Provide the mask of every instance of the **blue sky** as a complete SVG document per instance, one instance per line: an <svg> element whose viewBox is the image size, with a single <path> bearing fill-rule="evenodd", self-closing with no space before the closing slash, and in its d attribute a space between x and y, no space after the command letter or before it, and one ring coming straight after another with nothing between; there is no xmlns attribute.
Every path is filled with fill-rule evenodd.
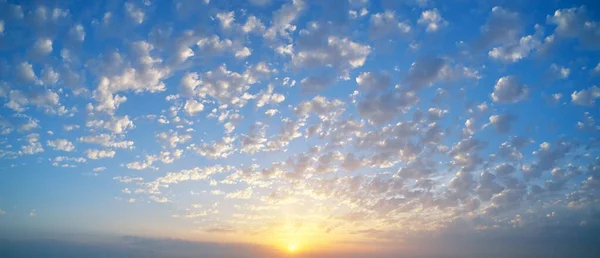
<svg viewBox="0 0 600 258"><path fill-rule="evenodd" d="M206 242L231 243L286 250L293 246L300 253L334 255L323 251L371 252L375 255L416 254L428 249L431 255L453 250L457 256L484 253L472 240L507 238L490 251L531 241L530 251L549 243L562 243L568 251L575 235L582 239L593 239L599 224L600 164L599 152L600 52L600 5L592 1L444 1L422 0L382 1L355 0L345 1L182 1L108 1L67 3L59 1L0 1L0 229L0 237L8 241L36 238L66 240L89 235L88 245L106 241L138 250L131 239L189 243ZM593 254L590 245L578 249L583 256ZM425 248L429 240L439 244L439 248ZM464 245L466 254L452 249Z"/></svg>

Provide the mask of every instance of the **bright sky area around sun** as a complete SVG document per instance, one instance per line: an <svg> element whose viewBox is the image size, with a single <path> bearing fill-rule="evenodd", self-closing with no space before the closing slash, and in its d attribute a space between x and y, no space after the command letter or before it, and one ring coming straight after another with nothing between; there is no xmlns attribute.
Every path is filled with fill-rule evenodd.
<svg viewBox="0 0 600 258"><path fill-rule="evenodd" d="M283 0L217 1L173 0L118 1L0 1L0 257L44 257L37 250L60 257L170 257L578 257L599 257L600 233L600 4L596 1L535 0L531 1L340 0L336 1Z"/></svg>

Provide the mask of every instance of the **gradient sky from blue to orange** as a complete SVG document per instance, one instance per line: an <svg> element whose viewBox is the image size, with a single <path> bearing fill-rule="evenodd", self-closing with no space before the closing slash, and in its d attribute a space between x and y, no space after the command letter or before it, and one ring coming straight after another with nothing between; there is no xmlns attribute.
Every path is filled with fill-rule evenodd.
<svg viewBox="0 0 600 258"><path fill-rule="evenodd" d="M154 255L190 257L204 249L213 256L271 256L261 252L286 253L289 245L297 246L296 255L333 257L350 253L388 256L417 255L432 257L443 254L465 256L550 254L558 257L570 253L593 257L598 232L600 183L599 133L600 97L600 4L590 1L436 1L430 0L374 1L361 0L341 1L199 1L107 1L70 3L58 1L0 1L0 252L26 257L24 246L70 245L75 250L109 245L115 256L155 250Z"/></svg>

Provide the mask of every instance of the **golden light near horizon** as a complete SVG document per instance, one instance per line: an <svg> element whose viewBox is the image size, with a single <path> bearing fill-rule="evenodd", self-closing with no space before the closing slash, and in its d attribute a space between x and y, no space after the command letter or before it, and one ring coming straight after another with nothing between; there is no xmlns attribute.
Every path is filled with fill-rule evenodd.
<svg viewBox="0 0 600 258"><path fill-rule="evenodd" d="M288 247L288 251L291 253L295 252L297 250L297 246L294 244L289 244Z"/></svg>

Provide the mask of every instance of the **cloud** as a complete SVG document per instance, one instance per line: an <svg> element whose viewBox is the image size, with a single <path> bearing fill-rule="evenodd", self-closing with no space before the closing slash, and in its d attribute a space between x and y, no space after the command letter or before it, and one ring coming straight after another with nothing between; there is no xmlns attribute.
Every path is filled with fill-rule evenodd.
<svg viewBox="0 0 600 258"><path fill-rule="evenodd" d="M499 47L495 47L487 53L490 57L504 62L516 62L526 57L533 51L537 48L541 46L541 41L537 37L537 35L529 35L521 38L518 42L512 43L507 44Z"/></svg>
<svg viewBox="0 0 600 258"><path fill-rule="evenodd" d="M482 27L481 37L476 41L475 46L478 49L485 49L502 43L514 41L517 37L523 26L520 15L517 13L507 9L497 6L492 8L491 13L486 22Z"/></svg>
<svg viewBox="0 0 600 258"><path fill-rule="evenodd" d="M380 13L372 14L370 19L369 36L376 38L383 37L396 36L405 34L410 33L412 28L408 23L404 22L399 22L395 12L388 10L384 11L386 12Z"/></svg>
<svg viewBox="0 0 600 258"><path fill-rule="evenodd" d="M119 140L117 136L113 134L107 134L101 133L103 134L88 135L79 137L77 140L84 143L100 145L101 146L113 148L132 148L135 142L131 141Z"/></svg>
<svg viewBox="0 0 600 258"><path fill-rule="evenodd" d="M561 37L578 39L585 47L596 48L600 45L600 25L598 22L590 20L587 14L587 11L585 7L581 6L582 7L576 7L556 10L553 15L547 15L547 23L557 25L554 34Z"/></svg>
<svg viewBox="0 0 600 258"><path fill-rule="evenodd" d="M188 115L192 116L204 110L204 105L195 100L186 100L184 107L184 113L185 111Z"/></svg>
<svg viewBox="0 0 600 258"><path fill-rule="evenodd" d="M115 133L120 134L125 133L129 129L135 128L132 120L130 120L128 115L122 117L112 116L106 120L92 120L87 122L86 125L88 127L98 128L100 127Z"/></svg>
<svg viewBox="0 0 600 258"><path fill-rule="evenodd" d="M353 41L346 37L342 38L334 36L328 36L326 32L330 30L330 26L326 24L313 23L308 28L300 31L300 36L297 40L297 50L292 56L291 65L296 68L315 68L329 66L344 77L347 78L350 70L361 67L365 64L367 58L373 49L370 46L361 44Z"/></svg>
<svg viewBox="0 0 600 258"><path fill-rule="evenodd" d="M33 65L27 62L20 62L16 67L16 76L24 83L36 83L38 79L33 69Z"/></svg>
<svg viewBox="0 0 600 258"><path fill-rule="evenodd" d="M274 40L278 37L289 38L289 31L293 31L296 27L292 24L300 15L305 9L306 5L303 0L294 0L290 3L287 3L281 6L281 8L274 12L271 25L265 32L263 36L266 39L270 40Z"/></svg>
<svg viewBox="0 0 600 258"><path fill-rule="evenodd" d="M502 114L500 115L493 115L489 117L489 121L490 121L489 125L491 125L495 126L496 130L501 133L505 133L509 132L511 127L511 123L516 119L514 116L506 114Z"/></svg>
<svg viewBox="0 0 600 258"><path fill-rule="evenodd" d="M32 49L32 50L35 55L42 56L46 55L52 52L53 48L53 41L47 38L39 38L35 43Z"/></svg>
<svg viewBox="0 0 600 258"><path fill-rule="evenodd" d="M112 158L114 157L116 152L112 150L105 150L91 149L87 149L85 152L87 158L96 160L97 159Z"/></svg>
<svg viewBox="0 0 600 258"><path fill-rule="evenodd" d="M513 103L518 102L522 100L527 96L529 92L529 88L524 84L519 81L515 76L506 76L499 78L495 85L493 93L491 95L492 101L499 103Z"/></svg>
<svg viewBox="0 0 600 258"><path fill-rule="evenodd" d="M596 99L600 97L600 89L596 86L594 86L587 89L584 89L580 91L574 91L571 95L572 102L577 105L588 106L592 106L596 103Z"/></svg>
<svg viewBox="0 0 600 258"><path fill-rule="evenodd" d="M139 8L134 5L134 4L130 2L126 2L124 6L125 11L128 16L135 24L139 24L143 23L145 16L144 12Z"/></svg>
<svg viewBox="0 0 600 258"><path fill-rule="evenodd" d="M22 6L0 2L0 50L17 54L0 61L0 98L3 102L0 118L0 168L9 174L29 170L53 170L89 175L87 185L118 201L106 207L148 208L165 213L165 225L175 223L215 235L234 233L242 240L267 234L279 239L303 235L299 250L317 240L337 251L322 255L317 251L307 256L386 257L447 254L461 257L506 256L525 249L523 257L545 254L561 255L547 248L585 230L597 232L598 221L593 211L600 186L600 170L597 103L600 93L596 85L595 34L597 25L588 9L578 7L537 14L527 5L494 6L446 5L424 0L376 1L257 1L229 6L210 1L177 0L167 5L153 1L125 1L107 9L42 3ZM129 237L117 240L126 251L113 253L105 246L101 255L176 257L192 247L189 257L279 257L248 252L213 253L186 241ZM539 252L526 253L541 235L548 236ZM377 246L356 254L345 245ZM582 257L577 245L563 255ZM11 209L5 218L9 223L20 215ZM290 207L296 207L283 221L276 218ZM18 205L32 209L33 198ZM120 217L123 224L131 224L134 217ZM562 55L557 59L548 54L555 50ZM516 240L531 239L526 247ZM510 248L493 249L507 242ZM60 178L47 177L49 185Z"/></svg>
<svg viewBox="0 0 600 258"><path fill-rule="evenodd" d="M75 150L75 146L71 142L66 139L57 139L55 140L48 140L47 143L48 146L53 148L56 150L60 150L68 152L74 151Z"/></svg>
<svg viewBox="0 0 600 258"><path fill-rule="evenodd" d="M429 32L435 32L442 28L446 26L448 26L448 22L445 20L443 18L440 14L438 10L439 9L430 9L432 10L427 10L422 12L420 17L417 23L420 24L426 25L426 31Z"/></svg>
<svg viewBox="0 0 600 258"><path fill-rule="evenodd" d="M44 152L44 150L40 142L39 141L40 136L36 133L31 133L26 136L27 144L21 146L21 150L19 152L20 155L24 155L24 154L28 155L32 155L37 153Z"/></svg>

